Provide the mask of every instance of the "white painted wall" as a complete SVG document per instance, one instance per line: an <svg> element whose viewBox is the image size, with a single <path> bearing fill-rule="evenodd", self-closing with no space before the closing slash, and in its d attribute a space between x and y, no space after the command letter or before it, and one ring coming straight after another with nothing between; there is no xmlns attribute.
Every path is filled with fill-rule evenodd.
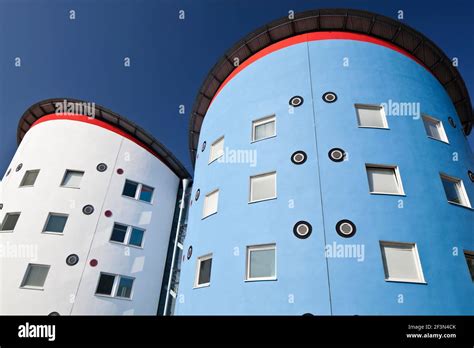
<svg viewBox="0 0 474 348"><path fill-rule="evenodd" d="M38 124L26 134L10 165L11 174L3 178L3 193L0 199L4 206L0 213L0 222L7 212L22 211L14 233L0 233L0 244L15 249L28 246L32 248L33 254L26 257L21 257L10 254L0 259L0 314L29 314L46 315L55 310L62 315L73 314L156 314L164 267L179 183L179 178L163 163L151 154L133 142L113 132L91 124L68 120L54 120ZM132 300L96 296L95 291L101 271L135 277ZM109 242L114 221L136 226L146 229L143 249L119 245ZM29 262L51 265L43 290L21 289L20 285ZM141 182L155 188L153 204L145 203L121 196L125 179ZM70 214L63 235L43 234L42 230L49 212ZM59 186L66 169L75 169L85 171L80 189L64 188ZM40 172L34 187L19 187L25 171L40 168ZM65 261L67 256L72 253L79 255L79 263L74 266L68 266ZM89 216L82 214L82 207L90 203L96 210ZM96 165L102 162L108 165L107 171L102 173L96 170ZM98 259L98 264L95 268L89 265L90 259ZM105 217L104 210L111 210L114 215L109 218ZM121 176L116 173L117 167L125 170ZM15 169L20 162L24 164L18 173Z"/></svg>

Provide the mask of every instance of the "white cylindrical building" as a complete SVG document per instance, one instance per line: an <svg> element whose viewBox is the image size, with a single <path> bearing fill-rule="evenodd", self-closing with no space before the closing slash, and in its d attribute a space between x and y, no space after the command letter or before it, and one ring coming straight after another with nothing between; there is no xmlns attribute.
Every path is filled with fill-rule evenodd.
<svg viewBox="0 0 474 348"><path fill-rule="evenodd" d="M66 315L71 314L129 314L156 315L166 266L169 262L168 247L172 231L176 229L177 200L182 179L189 178L189 174L173 155L145 131L124 118L102 107L73 100L53 99L34 104L21 118L18 130L19 146L1 183L0 198L0 280L0 314Z"/></svg>

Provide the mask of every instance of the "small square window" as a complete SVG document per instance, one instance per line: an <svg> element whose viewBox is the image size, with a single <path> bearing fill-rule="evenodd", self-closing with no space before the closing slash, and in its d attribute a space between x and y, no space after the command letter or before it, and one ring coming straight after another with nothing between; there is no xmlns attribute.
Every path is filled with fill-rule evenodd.
<svg viewBox="0 0 474 348"><path fill-rule="evenodd" d="M448 141L442 122L432 117L427 116L423 114L422 118L427 136L434 139L439 140L443 142L448 143Z"/></svg>
<svg viewBox="0 0 474 348"><path fill-rule="evenodd" d="M388 125L385 113L383 107L378 105L369 105L355 104L357 114L358 122L358 127L375 128L382 128L387 129Z"/></svg>
<svg viewBox="0 0 474 348"><path fill-rule="evenodd" d="M34 186L35 182L40 171L38 170L30 170L26 171L20 184L20 187Z"/></svg>
<svg viewBox="0 0 474 348"><path fill-rule="evenodd" d="M197 267L195 281L194 287L198 287L209 286L211 278L212 258L212 254L207 254L209 255L202 256L197 259Z"/></svg>
<svg viewBox="0 0 474 348"><path fill-rule="evenodd" d="M276 244L270 244L266 245L247 246L247 265L246 280L272 280L276 279Z"/></svg>
<svg viewBox="0 0 474 348"><path fill-rule="evenodd" d="M129 243L127 244L139 247L141 247L143 242L144 230L138 228L132 227L131 230L130 234Z"/></svg>
<svg viewBox="0 0 474 348"><path fill-rule="evenodd" d="M49 213L48 218L43 231L44 232L63 233L68 217L68 215L63 214Z"/></svg>
<svg viewBox="0 0 474 348"><path fill-rule="evenodd" d="M443 174L440 174L444 189L448 202L468 207L471 208L470 203L462 181L463 180Z"/></svg>
<svg viewBox="0 0 474 348"><path fill-rule="evenodd" d="M275 198L277 197L276 190L276 172L267 173L258 175L250 177L250 202L256 202Z"/></svg>
<svg viewBox="0 0 474 348"><path fill-rule="evenodd" d="M471 279L474 283L474 252L470 251L464 251L465 256L468 268L469 271L471 276Z"/></svg>
<svg viewBox="0 0 474 348"><path fill-rule="evenodd" d="M126 180L122 194L123 195L128 197L135 198L136 196L139 184L135 182L128 180Z"/></svg>
<svg viewBox="0 0 474 348"><path fill-rule="evenodd" d="M21 284L21 287L28 288L34 288L43 289L44 285L50 266L48 265L32 264L28 264L27 271L26 269L25 275Z"/></svg>
<svg viewBox="0 0 474 348"><path fill-rule="evenodd" d="M218 209L219 190L215 190L205 196L203 207L203 218L204 218L211 215L215 213L217 213Z"/></svg>
<svg viewBox="0 0 474 348"><path fill-rule="evenodd" d="M100 276L98 285L96 290L96 294L105 295L111 296L112 294L113 289L115 280L115 275L108 274L104 273L101 273Z"/></svg>
<svg viewBox="0 0 474 348"><path fill-rule="evenodd" d="M412 243L382 242L380 243L385 274L385 279L389 281L408 282L413 282L424 283L425 281L423 275L416 244Z"/></svg>
<svg viewBox="0 0 474 348"><path fill-rule="evenodd" d="M222 137L218 139L213 143L212 143L210 151L209 163L210 163L216 160L222 156L223 156L224 152L224 137Z"/></svg>
<svg viewBox="0 0 474 348"><path fill-rule="evenodd" d="M0 230L3 231L14 231L15 228L17 223L20 216L20 213L7 213L5 216Z"/></svg>
<svg viewBox="0 0 474 348"><path fill-rule="evenodd" d="M276 120L275 116L272 116L257 120L252 122L252 141L256 141L261 140L272 137L276 135Z"/></svg>
<svg viewBox="0 0 474 348"><path fill-rule="evenodd" d="M154 193L154 188L150 187L151 186L142 185L140 193L139 200L147 202L151 203L150 202L152 201L153 191Z"/></svg>
<svg viewBox="0 0 474 348"><path fill-rule="evenodd" d="M398 167L394 166L374 165L366 164L366 168L369 186L370 193L375 194L384 194L403 195L404 193L402 184L399 172Z"/></svg>
<svg viewBox="0 0 474 348"><path fill-rule="evenodd" d="M62 187L75 188L80 188L80 186L84 172L82 171L70 170L66 170L66 171L61 184Z"/></svg>
<svg viewBox="0 0 474 348"><path fill-rule="evenodd" d="M120 279L118 285L116 295L116 297L127 298L131 298L132 291L134 280L134 278L127 277L123 276L119 276Z"/></svg>
<svg viewBox="0 0 474 348"><path fill-rule="evenodd" d="M124 243L128 228L128 226L117 223L114 223L114 225L112 233L110 240L113 241L121 243Z"/></svg>

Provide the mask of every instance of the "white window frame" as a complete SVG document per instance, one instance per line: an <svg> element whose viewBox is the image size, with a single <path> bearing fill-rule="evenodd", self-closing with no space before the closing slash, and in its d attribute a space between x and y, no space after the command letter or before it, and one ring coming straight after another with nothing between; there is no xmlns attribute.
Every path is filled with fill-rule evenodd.
<svg viewBox="0 0 474 348"><path fill-rule="evenodd" d="M4 217L0 226L0 233L10 233L14 232L15 229L21 216L21 212L7 212L4 216ZM12 216L10 215L18 215L18 217L17 221L13 230L3 230L3 227L6 222L8 216Z"/></svg>
<svg viewBox="0 0 474 348"><path fill-rule="evenodd" d="M34 187L35 184L40 172L40 169L36 169L32 170L27 170L23 176L22 180L21 181L19 186L20 188L27 187ZM27 175L28 175L31 173L35 173L36 171L36 177L34 183L31 185L25 185L24 183L26 179Z"/></svg>
<svg viewBox="0 0 474 348"><path fill-rule="evenodd" d="M268 243L270 244L251 245L246 247L246 269L245 280L246 282L257 281L266 281L277 280L277 250L276 243ZM274 258L275 266L275 275L270 277L250 277L250 262L251 258L250 256L252 251L260 251L263 250L275 250L275 260Z"/></svg>
<svg viewBox="0 0 474 348"><path fill-rule="evenodd" d="M102 297L113 298L123 300L127 300L131 301L133 298L135 287L135 282L136 278L134 277L117 274L113 273L105 272L100 272L96 287L96 289L94 295L97 296ZM101 277L102 274L112 276L114 277L114 282L111 290L111 294L110 295L97 293L98 288ZM118 288L120 280L122 277L126 278L133 279L132 289L131 290L130 297L125 297L117 296Z"/></svg>
<svg viewBox="0 0 474 348"><path fill-rule="evenodd" d="M390 241L380 241L379 243L380 245L382 261L382 264L384 272L385 281L390 282L404 282L411 283L426 284L426 283L417 246L417 243L398 242ZM415 264L418 275L419 280L415 280L406 278L393 278L387 277L387 265L385 261L384 255L385 253L383 248L384 246L393 247L408 247L406 246L412 247L412 251L414 254Z"/></svg>
<svg viewBox="0 0 474 348"><path fill-rule="evenodd" d="M80 184L82 184L83 176L84 178L85 171L78 170L74 169L66 169L61 180L60 187L64 188L79 189L80 189ZM79 186L71 186L65 185L63 184L68 172L71 172L82 173L81 180Z"/></svg>
<svg viewBox="0 0 474 348"><path fill-rule="evenodd" d="M32 263L28 263L27 268L20 284L20 288L23 289L42 290L44 290L44 286L46 283L51 265ZM24 284L30 271L31 271L32 266L38 266L49 269L48 270L43 286L38 286L26 285Z"/></svg>
<svg viewBox="0 0 474 348"><path fill-rule="evenodd" d="M252 143L260 141L271 138L276 137L277 133L276 122L276 115L274 114L272 115L263 117L252 121L252 130L251 141ZM274 124L274 134L260 139L256 139L256 127L262 125L273 122Z"/></svg>
<svg viewBox="0 0 474 348"><path fill-rule="evenodd" d="M422 114L422 122L425 123L425 121L436 125L436 129L437 128L441 138L439 139L429 135L426 130L426 128L425 124L423 124L427 137L431 139L443 142L449 145L449 141L447 135L445 131L444 126L442 121L431 116L424 114Z"/></svg>
<svg viewBox="0 0 474 348"><path fill-rule="evenodd" d="M42 233L48 234L59 235L64 235L64 231L66 227L66 226L69 216L68 214L61 213L49 212L45 223L42 230ZM64 228L62 232L59 232L47 231L46 228L48 224L51 217L52 216L59 216L66 217L66 222Z"/></svg>
<svg viewBox="0 0 474 348"><path fill-rule="evenodd" d="M461 201L462 201L466 204L456 203L458 202L449 201L446 195L443 182L441 182L443 190L445 194L446 200L451 204L472 209L472 207L466 190L462 179L452 176L442 172L440 172L440 176L441 180L445 180L453 182L458 185Z"/></svg>
<svg viewBox="0 0 474 348"><path fill-rule="evenodd" d="M198 288L209 287L211 283L210 281L206 283L201 284L197 283L199 282L200 270L200 266L202 262L211 259L212 261L213 257L213 253L209 253L209 254L204 255L197 258L196 263L195 277L194 284L193 288ZM211 280L212 272L212 262L211 264L211 271L210 278Z"/></svg>
<svg viewBox="0 0 474 348"><path fill-rule="evenodd" d="M373 104L362 104L356 103L355 106L357 123L359 128L363 128L384 129L389 129L385 108L384 109L383 105ZM365 126L360 124L359 109L381 110L381 112L383 127L369 126Z"/></svg>
<svg viewBox="0 0 474 348"><path fill-rule="evenodd" d="M211 144L209 152L209 159L208 164L210 164L217 160L224 155L225 149L225 137L226 136L222 135ZM222 139L223 143L223 148L222 153L217 155L214 157L212 157L213 153L213 148L217 143L221 141Z"/></svg>
<svg viewBox="0 0 474 348"><path fill-rule="evenodd" d="M111 243L120 245L125 246L142 249L144 248L145 240L146 229L143 228L130 225L115 221L112 227L109 239L110 244ZM123 242L116 241L111 239L114 231L114 226L117 224L126 227L126 230ZM133 229L141 230L143 232L143 236L141 246L138 246L130 244L130 241Z"/></svg>
<svg viewBox="0 0 474 348"><path fill-rule="evenodd" d="M219 205L220 188L217 188L206 194L204 198L202 214L202 219L204 219L210 216L217 214ZM213 195L213 194L217 193L218 197L217 198L217 202L215 210L205 215L206 208L206 204L209 196Z"/></svg>
<svg viewBox="0 0 474 348"><path fill-rule="evenodd" d="M140 183L140 182L129 179L125 179L125 181L122 188L122 197L135 200L141 202L148 204L153 204L154 202L156 190L153 186L146 184ZM137 189L134 197L123 195L123 191L127 182L137 184ZM139 199L142 191L143 186L145 186L153 189L153 190L150 202L143 200Z"/></svg>
<svg viewBox="0 0 474 348"><path fill-rule="evenodd" d="M405 194L399 168L397 165L388 165L380 164L366 163L365 166L367 179L368 181L369 192L370 194L379 195L388 195L401 196L405 196ZM396 181L399 189L399 193L384 192L370 191L370 183L368 173L368 169L370 168L381 169L392 169L394 170L395 178Z"/></svg>
<svg viewBox="0 0 474 348"><path fill-rule="evenodd" d="M273 171L267 172L250 176L249 179L249 204L254 203L270 200L275 199L278 197L277 190L277 171L275 170ZM256 200L252 200L253 187L252 183L252 179L255 178L259 177L272 175L273 173L275 177L275 194L274 196Z"/></svg>

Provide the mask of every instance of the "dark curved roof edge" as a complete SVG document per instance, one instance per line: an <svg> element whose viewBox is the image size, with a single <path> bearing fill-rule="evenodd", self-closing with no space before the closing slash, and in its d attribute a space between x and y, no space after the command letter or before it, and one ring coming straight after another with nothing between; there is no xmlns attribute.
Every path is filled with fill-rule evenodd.
<svg viewBox="0 0 474 348"><path fill-rule="evenodd" d="M241 63L257 52L274 43L296 35L318 31L344 31L369 35L391 43L403 49L415 57L427 67L443 86L452 100L462 124L466 135L470 134L474 120L470 97L461 75L441 49L424 35L402 23L384 16L365 11L349 9L322 9L295 13L294 20L286 17L274 21L252 32L233 46L212 68L201 86L193 107L189 127L189 147L191 159L194 166L201 126L210 103L221 85L236 67L233 64L233 58L237 57Z"/></svg>
<svg viewBox="0 0 474 348"><path fill-rule="evenodd" d="M186 169L172 153L162 144L146 131L134 123L122 116L102 106L95 104L95 119L105 122L126 133L135 139L146 148L157 155L178 177L182 179L191 177L189 173ZM29 107L25 112L19 122L17 132L17 143L20 144L24 136L32 126L34 122L43 117L52 114L56 113L56 103L62 103L65 101L75 103L88 103L87 101L70 98L54 98L41 101Z"/></svg>

